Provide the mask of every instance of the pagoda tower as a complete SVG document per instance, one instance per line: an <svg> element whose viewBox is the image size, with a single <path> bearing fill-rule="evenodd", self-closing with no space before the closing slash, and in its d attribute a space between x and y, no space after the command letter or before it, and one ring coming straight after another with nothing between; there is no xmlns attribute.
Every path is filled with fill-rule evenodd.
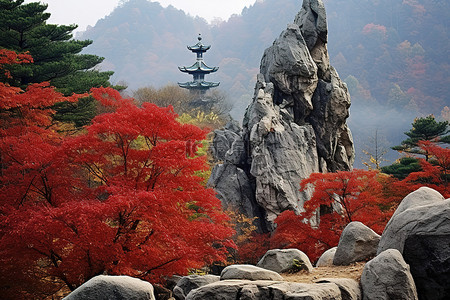
<svg viewBox="0 0 450 300"><path fill-rule="evenodd" d="M199 33L198 39L198 43L193 46L187 46L188 49L197 55L197 60L192 66L188 67L178 67L181 72L188 73L193 76L193 81L182 83L177 83L180 87L188 89L192 92L203 94L204 93L211 88L217 87L221 83L217 82L208 82L204 81L205 75L211 73L215 72L220 68L216 67L210 67L205 64L203 60L203 53L209 50L211 46L203 45L201 36Z"/></svg>

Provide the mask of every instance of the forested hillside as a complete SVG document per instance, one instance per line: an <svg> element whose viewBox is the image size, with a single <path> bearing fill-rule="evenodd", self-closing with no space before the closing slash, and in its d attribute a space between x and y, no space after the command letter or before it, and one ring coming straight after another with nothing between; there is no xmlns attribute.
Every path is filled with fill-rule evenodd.
<svg viewBox="0 0 450 300"><path fill-rule="evenodd" d="M386 148L399 142L415 117L433 114L439 117L445 113L445 106L449 106L450 80L448 75L450 67L450 43L448 34L450 5L448 1L414 0L325 0L330 35L328 45L332 64L347 83L352 97L352 104L350 124L354 134L358 155L365 148L373 148L370 138L377 130L378 147L384 144ZM95 40L86 52L106 57L103 68L115 71L114 80L126 82L131 90L150 85L155 87L190 79L176 67L194 63L194 55L186 49L186 45L195 44L198 33L202 33L205 43L212 44L212 49L205 55L205 61L212 66L220 66L219 71L207 78L221 82L220 88L226 91L234 104L233 116L240 121L247 104L252 97L255 78L263 52L300 10L302 0L269 0L259 1L223 23L211 25L201 18L194 18L173 7L164 8L157 3L144 0L130 0L119 7L110 15L82 34L82 38Z"/></svg>

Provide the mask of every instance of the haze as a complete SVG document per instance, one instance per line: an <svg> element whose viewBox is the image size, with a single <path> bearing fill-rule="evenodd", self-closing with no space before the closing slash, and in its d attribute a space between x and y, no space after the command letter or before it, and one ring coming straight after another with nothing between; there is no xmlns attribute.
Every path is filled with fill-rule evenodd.
<svg viewBox="0 0 450 300"><path fill-rule="evenodd" d="M47 12L51 12L51 16L49 23L69 25L70 24L76 24L79 26L77 31L84 31L87 26L94 26L97 21L109 14L121 3L127 1L121 0L43 0L39 2L48 3ZM225 20L229 18L232 14L240 14L243 8L252 5L257 0L230 0L226 1L216 0L161 0L152 2L158 2L164 7L171 5L176 8L180 9L193 16L198 16L203 18L210 22L218 18ZM26 0L25 3L34 2L38 2L38 0Z"/></svg>

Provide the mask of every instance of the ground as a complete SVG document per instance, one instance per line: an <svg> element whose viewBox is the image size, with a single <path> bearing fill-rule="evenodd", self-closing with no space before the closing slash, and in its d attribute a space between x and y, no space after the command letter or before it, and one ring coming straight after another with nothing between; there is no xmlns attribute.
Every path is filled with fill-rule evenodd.
<svg viewBox="0 0 450 300"><path fill-rule="evenodd" d="M282 274L283 278L287 281L292 282L309 283L313 283L317 280L323 278L348 278L353 279L359 282L365 263L366 262L359 262L346 266L342 266L320 267L314 268L310 273L303 271L296 273L290 274L286 273Z"/></svg>

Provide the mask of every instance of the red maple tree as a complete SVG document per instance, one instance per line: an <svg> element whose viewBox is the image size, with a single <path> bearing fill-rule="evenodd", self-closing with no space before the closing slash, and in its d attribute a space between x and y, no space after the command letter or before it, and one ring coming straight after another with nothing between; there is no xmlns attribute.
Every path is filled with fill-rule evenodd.
<svg viewBox="0 0 450 300"><path fill-rule="evenodd" d="M449 178L450 180L450 149L441 147L435 143L428 141L420 141L418 144L421 149L430 157L428 161L424 159L420 159L421 171L411 173L403 180L396 183L396 187L400 189L404 189L408 192L411 192L423 186L426 186L434 189L438 191L446 198L450 197Z"/></svg>
<svg viewBox="0 0 450 300"><path fill-rule="evenodd" d="M152 281L159 281L164 277L175 273L184 274L191 268L197 268L212 262L225 260L228 247L234 246L229 238L233 233L213 191L205 188L199 175L206 167L205 158L195 156L196 147L207 133L194 126L180 124L172 108L160 108L149 103L138 109L129 99L123 99L116 90L99 88L92 90L92 95L106 106L113 107L113 112L97 116L83 133L75 137L62 136L52 118L52 104L63 101L75 101L84 95L64 97L46 83L29 86L26 91L0 84L0 164L0 191L2 195L0 211L0 292L5 298L24 299L44 297L55 293L63 286L72 290L92 277L101 274L113 274L130 275Z"/></svg>
<svg viewBox="0 0 450 300"><path fill-rule="evenodd" d="M291 211L281 213L276 220L277 228L271 239L271 247L292 248L297 248L303 251L314 261L326 250L337 245L342 231L349 222L360 221L379 233L381 233L392 212L390 208L390 204L385 196L383 184L384 180L377 171L352 170L354 171L342 171L335 173L315 173L301 182L301 189L305 190L309 188L313 189L312 198L304 204L305 212L298 215Z"/></svg>

